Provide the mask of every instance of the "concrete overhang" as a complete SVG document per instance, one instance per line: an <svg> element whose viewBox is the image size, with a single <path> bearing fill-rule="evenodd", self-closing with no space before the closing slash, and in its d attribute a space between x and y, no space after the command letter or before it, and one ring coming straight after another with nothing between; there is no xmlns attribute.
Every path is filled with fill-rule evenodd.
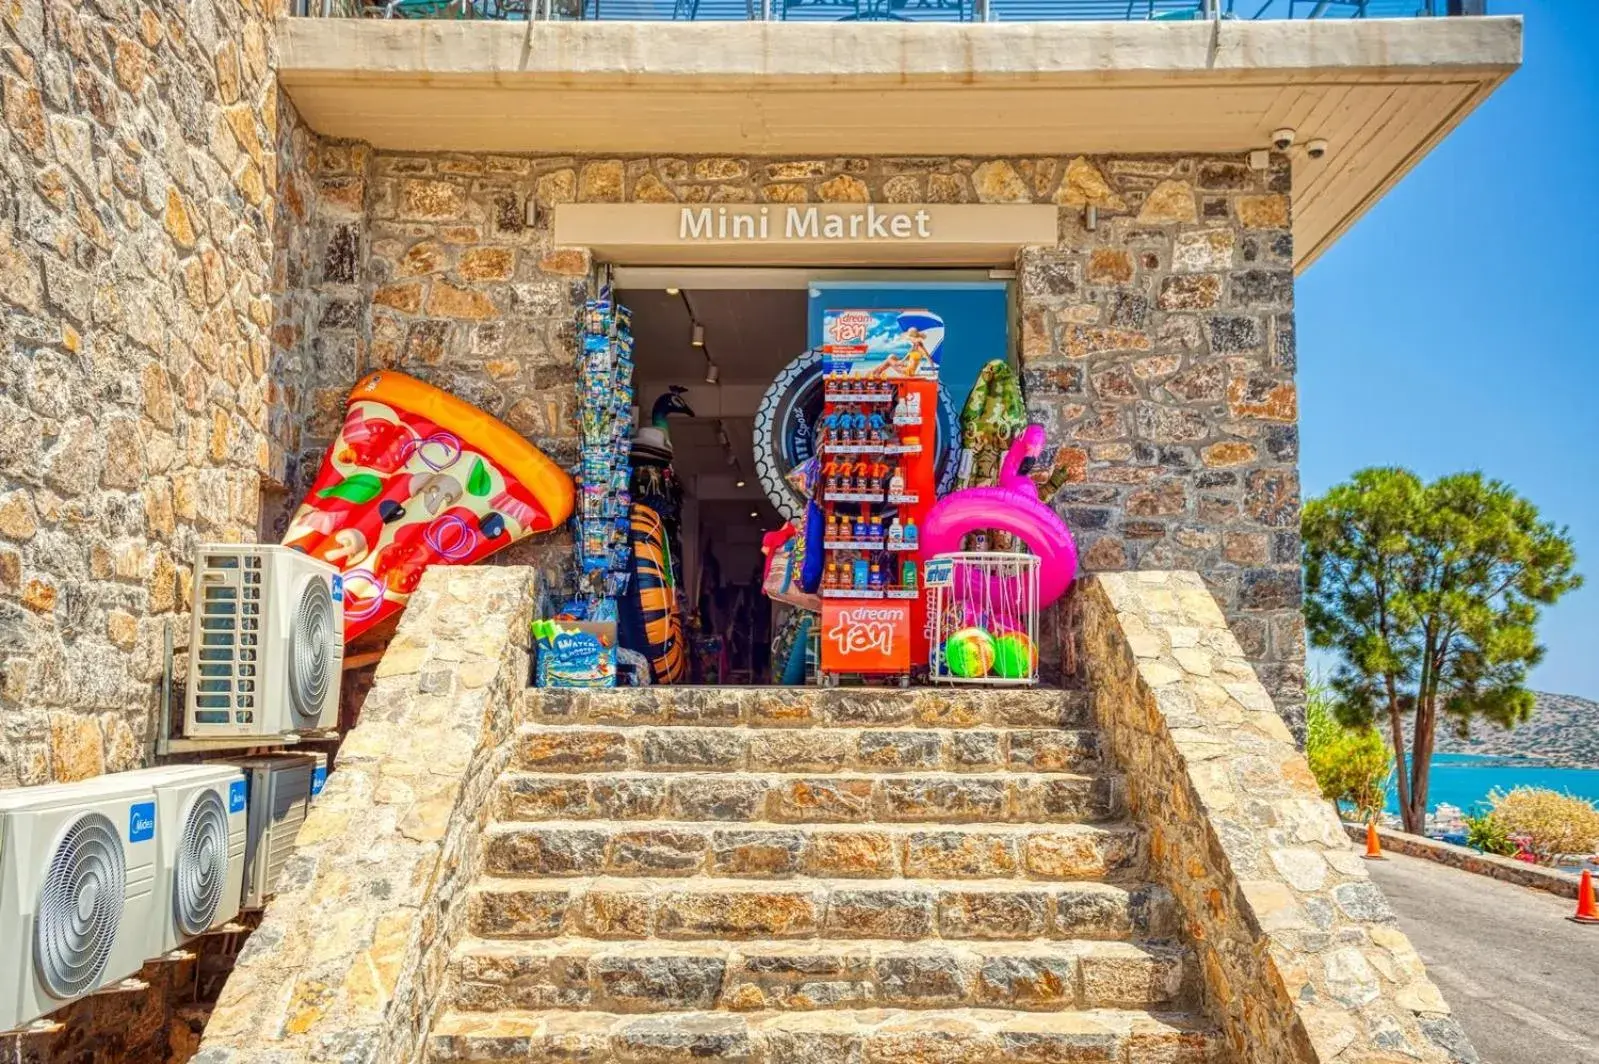
<svg viewBox="0 0 1599 1064"><path fill-rule="evenodd" d="M575 154L918 155L1021 155L1240 152L1266 146L1273 129L1286 126L1330 144L1324 159L1293 153L1295 265L1309 264L1521 63L1522 25L1517 16L1411 19L926 25L911 23L476 22L286 19L279 24L279 80L311 127L324 135L359 139L389 150Z"/></svg>

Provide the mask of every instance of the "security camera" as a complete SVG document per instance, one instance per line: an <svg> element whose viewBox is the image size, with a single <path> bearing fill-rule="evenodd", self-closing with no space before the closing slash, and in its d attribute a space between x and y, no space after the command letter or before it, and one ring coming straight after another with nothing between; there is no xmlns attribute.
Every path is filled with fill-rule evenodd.
<svg viewBox="0 0 1599 1064"><path fill-rule="evenodd" d="M1295 142L1296 130L1285 127L1274 131L1272 135L1272 147L1279 152L1286 151Z"/></svg>
<svg viewBox="0 0 1599 1064"><path fill-rule="evenodd" d="M1313 160L1322 158L1327 154L1329 147L1327 140L1320 138L1316 138L1307 142L1305 146L1305 150L1308 157Z"/></svg>

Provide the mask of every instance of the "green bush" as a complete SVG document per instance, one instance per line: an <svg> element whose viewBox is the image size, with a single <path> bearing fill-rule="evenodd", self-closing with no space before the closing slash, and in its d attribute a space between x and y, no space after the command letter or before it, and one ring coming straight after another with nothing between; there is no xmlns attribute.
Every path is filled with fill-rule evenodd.
<svg viewBox="0 0 1599 1064"><path fill-rule="evenodd" d="M1513 856L1517 850L1515 843L1510 839L1510 833L1494 819L1490 811L1475 816L1467 815L1463 817L1467 830L1467 845L1484 853L1505 856Z"/></svg>
<svg viewBox="0 0 1599 1064"><path fill-rule="evenodd" d="M1391 774L1389 748L1379 733L1372 727L1346 727L1338 721L1327 689L1316 684L1307 693L1307 758L1324 796L1338 805L1341 811L1347 802L1362 820L1376 819L1385 805L1387 784Z"/></svg>
<svg viewBox="0 0 1599 1064"><path fill-rule="evenodd" d="M1507 836L1520 838L1541 864L1556 864L1562 857L1589 855L1599 848L1599 810L1590 802L1581 798L1547 789L1522 786L1508 792L1494 791L1489 796L1491 811L1488 815Z"/></svg>

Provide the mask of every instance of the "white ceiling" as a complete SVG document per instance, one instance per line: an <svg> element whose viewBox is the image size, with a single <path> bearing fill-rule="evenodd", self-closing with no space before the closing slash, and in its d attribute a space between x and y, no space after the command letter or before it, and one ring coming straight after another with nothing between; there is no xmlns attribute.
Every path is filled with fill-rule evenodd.
<svg viewBox="0 0 1599 1064"><path fill-rule="evenodd" d="M807 293L803 289L687 290L676 296L659 289L620 290L619 302L632 310L638 380L663 381L695 386L705 382L706 354L690 345L691 323L689 306L706 331L706 348L720 370L721 384L759 384L763 390L783 367L806 348Z"/></svg>
<svg viewBox="0 0 1599 1064"><path fill-rule="evenodd" d="M690 491L709 505L723 507L707 513L713 522L729 518L746 521L752 503L762 511L763 527L776 527L781 518L766 502L754 472L753 434L754 414L762 396L781 369L806 348L806 291L802 289L731 290L687 290L678 296L656 289L618 290L617 300L632 311L638 406L645 422L657 397L672 383L689 387L686 400L696 413L696 418L671 417L669 430L674 449L674 469ZM690 345L690 316L683 295L706 330L706 346L721 370L718 385L705 383L706 355ZM727 463L728 449L720 442L719 427L725 429L738 463L736 469ZM745 488L736 488L737 479L745 480Z"/></svg>

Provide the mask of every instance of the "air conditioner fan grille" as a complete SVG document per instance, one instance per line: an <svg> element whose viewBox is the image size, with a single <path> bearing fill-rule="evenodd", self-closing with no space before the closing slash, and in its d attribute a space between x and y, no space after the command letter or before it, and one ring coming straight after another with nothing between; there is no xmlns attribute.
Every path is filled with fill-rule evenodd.
<svg viewBox="0 0 1599 1064"><path fill-rule="evenodd" d="M320 714L328 691L333 681L333 649L334 607L327 582L321 578L308 581L295 608L290 634L289 661L289 682L292 707L302 723L313 723Z"/></svg>
<svg viewBox="0 0 1599 1064"><path fill-rule="evenodd" d="M125 902L126 861L121 839L113 823L101 813L85 813L72 823L58 842L40 890L35 928L35 966L38 977L51 995L62 1000L76 997L99 985L117 937Z"/></svg>
<svg viewBox="0 0 1599 1064"><path fill-rule="evenodd" d="M215 791L202 791L189 810L177 851L173 885L173 917L180 932L188 937L208 930L214 921L222 896L227 872L228 840L227 818L222 801Z"/></svg>

